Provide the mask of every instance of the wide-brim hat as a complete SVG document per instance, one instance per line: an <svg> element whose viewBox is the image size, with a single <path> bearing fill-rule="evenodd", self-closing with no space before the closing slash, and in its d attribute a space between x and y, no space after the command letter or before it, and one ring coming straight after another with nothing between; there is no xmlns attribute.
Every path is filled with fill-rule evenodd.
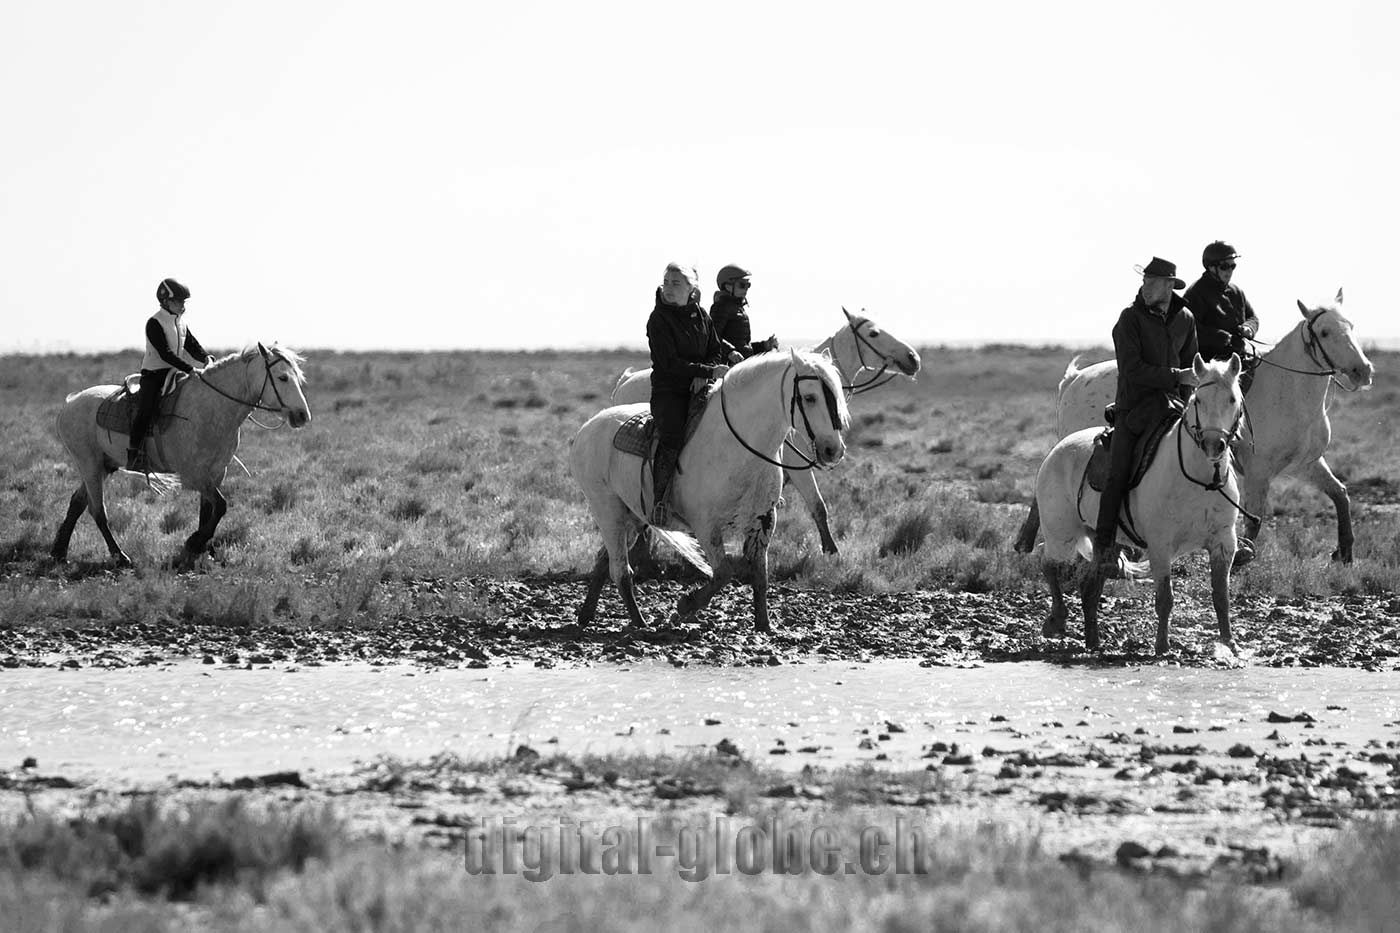
<svg viewBox="0 0 1400 933"><path fill-rule="evenodd" d="M1183 289L1186 283L1176 276L1176 264L1172 262L1154 256L1146 266L1138 265L1133 268L1139 274L1145 276L1171 278L1173 282L1173 289Z"/></svg>

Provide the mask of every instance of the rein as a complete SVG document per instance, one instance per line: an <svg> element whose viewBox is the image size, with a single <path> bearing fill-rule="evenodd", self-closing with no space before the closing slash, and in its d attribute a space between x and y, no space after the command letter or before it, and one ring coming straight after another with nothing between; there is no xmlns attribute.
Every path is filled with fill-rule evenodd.
<svg viewBox="0 0 1400 933"><path fill-rule="evenodd" d="M1259 522L1258 518L1229 496L1225 489L1228 475L1222 476L1221 461L1227 462L1227 471L1233 472L1233 468L1228 465L1230 455L1229 444L1238 438L1245 413L1243 407L1228 432L1219 428L1201 428L1198 403L1193 394L1191 410L1196 413L1195 426L1189 424L1184 413L1177 431L1176 445L1180 472L1188 481L1205 490L1217 492L1239 512L1252 522ZM1213 460L1214 476L1209 483L1200 481L1191 475L1185 465L1181 437L1183 432L1189 435L1197 448L1205 455L1204 444L1208 434L1215 433L1221 435L1225 443L1226 451L1221 460Z"/></svg>
<svg viewBox="0 0 1400 933"><path fill-rule="evenodd" d="M848 328L853 336L860 365L859 371L876 368L866 363L864 356L864 349L869 349L882 363L878 371L869 379L862 383L854 383L842 386L843 390L855 395L878 388L897 377L898 373L887 373L891 362L860 332L860 326L869 322L867 318L856 318L843 308L848 321Z"/></svg>
<svg viewBox="0 0 1400 933"><path fill-rule="evenodd" d="M744 449L765 462L786 470L805 470L826 467L817 460L809 457L787 439L783 442L805 462L800 466L791 466L771 457L756 449L741 436L733 424L728 414L725 391L725 380L721 378L719 386L721 409L726 425L733 436ZM793 410L801 412L804 427L815 452L816 446L815 434L800 399L800 383L804 380L822 381L819 376L794 373L793 387L789 403L789 421L793 431L797 430ZM832 425L837 425L834 402L830 397L830 390L822 383L832 418Z"/></svg>

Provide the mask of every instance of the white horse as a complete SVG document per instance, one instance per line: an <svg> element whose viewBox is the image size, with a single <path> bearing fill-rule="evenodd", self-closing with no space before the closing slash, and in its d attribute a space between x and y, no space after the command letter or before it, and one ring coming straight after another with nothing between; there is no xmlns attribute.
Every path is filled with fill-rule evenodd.
<svg viewBox="0 0 1400 933"><path fill-rule="evenodd" d="M845 454L843 431L849 427L849 415L839 375L824 356L792 350L761 354L734 366L717 384L694 434L685 444L671 488L673 511L695 536L655 528L701 570L713 569L713 578L678 601L677 612L682 619L694 616L728 581L734 570L725 559L724 535L734 529L743 534L743 554L751 568L755 629L770 632L767 604L767 546L775 525L782 480L781 448L792 433L804 434L818 467L836 464ZM633 625L645 625L636 603L628 549L652 510L651 479L641 457L617 450L612 443L620 424L647 409L642 403L609 407L586 422L571 441L571 471L583 489L603 541L578 618L582 624L592 620L604 581L610 571Z"/></svg>
<svg viewBox="0 0 1400 933"><path fill-rule="evenodd" d="M162 431L158 444L152 437L145 440L161 486L181 485L201 492L199 527L186 541L183 562L190 563L205 550L226 510L227 502L219 488L238 447L240 426L254 409L283 413L294 428L302 427L312 419L303 390L302 357L291 349L257 345L213 362L199 375L188 378L180 390L169 427ZM94 386L68 396L56 419L56 431L83 480L71 500L50 552L55 561L65 561L74 526L85 507L90 513L114 561L122 567L132 563L115 540L108 523L104 503L104 480L126 464L127 432L98 426L97 413L102 402L120 389L115 385Z"/></svg>
<svg viewBox="0 0 1400 933"><path fill-rule="evenodd" d="M878 388L900 374L914 378L922 365L916 350L866 317L852 315L843 308L846 323L812 351L828 353L839 372L844 386L853 396ZM785 473L785 480L795 487L816 524L824 553L838 553L838 547L830 530L827 508L812 471L799 468ZM632 370L628 367L618 379L611 396L614 405L650 400L651 369ZM804 440L798 436L793 442L805 457L812 458L812 451L803 446Z"/></svg>
<svg viewBox="0 0 1400 933"><path fill-rule="evenodd" d="M1168 651L1168 625L1173 602L1170 574L1173 559L1204 546L1210 556L1212 596L1222 644L1233 650L1229 619L1229 575L1237 543L1235 524L1238 483L1229 460L1229 442L1238 434L1243 420L1243 400L1237 383L1242 364L1236 354L1227 362L1204 362L1198 354L1192 363L1198 385L1188 401L1182 418L1163 439L1153 460L1139 484L1124 497L1138 535L1145 541L1156 590L1157 631L1156 654ZM1051 613L1042 630L1046 637L1063 637L1068 614L1061 587L1079 557L1090 557L1100 497L1086 482L1086 471L1099 427L1077 431L1058 441L1038 471L1036 497L1044 523L1045 545L1040 562L1052 596ZM1086 649L1099 650L1097 612L1104 577L1089 570L1082 576L1081 593Z"/></svg>
<svg viewBox="0 0 1400 933"><path fill-rule="evenodd" d="M1332 434L1327 409L1330 385L1334 382L1349 392L1371 385L1374 368L1353 335L1351 322L1341 314L1342 290L1338 291L1335 304L1310 308L1298 301L1302 320L1268 352L1263 354L1247 399L1247 426L1238 449L1245 511L1261 519L1267 511L1269 486L1275 476L1293 471L1307 478L1334 503L1337 519L1337 546L1332 559L1351 562L1354 539L1346 487L1337 479L1323 458ZM1077 356L1068 366L1058 388L1057 427L1061 437L1086 427L1103 424L1103 412L1116 393L1117 365L1113 359L1079 369ZM1033 548L1041 517L1034 502L1016 542L1016 550L1028 553ZM1244 537L1252 543L1259 531L1260 520L1246 516ZM1253 555L1247 544L1243 560Z"/></svg>

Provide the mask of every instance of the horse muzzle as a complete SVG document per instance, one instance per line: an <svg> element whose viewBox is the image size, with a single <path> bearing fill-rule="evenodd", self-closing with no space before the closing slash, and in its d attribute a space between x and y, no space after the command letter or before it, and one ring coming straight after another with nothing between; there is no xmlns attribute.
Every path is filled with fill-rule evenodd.
<svg viewBox="0 0 1400 933"><path fill-rule="evenodd" d="M818 465L825 467L834 465L844 459L845 449L844 442L839 438L833 440L820 442L815 445Z"/></svg>
<svg viewBox="0 0 1400 933"><path fill-rule="evenodd" d="M292 410L287 413L288 421L294 429L303 427L311 421L311 415L309 411Z"/></svg>
<svg viewBox="0 0 1400 933"><path fill-rule="evenodd" d="M921 365L920 357L916 351L912 350L903 358L894 360L895 366L899 369L901 373L907 376L913 377L919 372Z"/></svg>
<svg viewBox="0 0 1400 933"><path fill-rule="evenodd" d="M1349 388L1353 391L1370 387L1373 381L1374 368L1370 363L1342 370L1351 384Z"/></svg>

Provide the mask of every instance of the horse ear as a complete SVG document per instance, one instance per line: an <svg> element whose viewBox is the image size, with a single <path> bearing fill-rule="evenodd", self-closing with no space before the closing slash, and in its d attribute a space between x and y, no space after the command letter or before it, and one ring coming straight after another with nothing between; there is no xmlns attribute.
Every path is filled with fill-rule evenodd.
<svg viewBox="0 0 1400 933"><path fill-rule="evenodd" d="M790 347L789 350L791 359L794 364L800 363L800 359L796 347Z"/></svg>
<svg viewBox="0 0 1400 933"><path fill-rule="evenodd" d="M1242 365L1241 359L1238 353L1232 353L1226 373L1227 377L1232 380L1236 379L1241 371Z"/></svg>
<svg viewBox="0 0 1400 933"><path fill-rule="evenodd" d="M1206 364L1199 352L1195 354L1192 363L1192 368L1194 373L1198 380L1203 379L1206 374Z"/></svg>
<svg viewBox="0 0 1400 933"><path fill-rule="evenodd" d="M1336 294L1335 301L1339 305L1343 303L1343 290L1340 286Z"/></svg>
<svg viewBox="0 0 1400 933"><path fill-rule="evenodd" d="M1295 299L1300 312L1306 319L1309 315L1309 311L1308 309L1301 300L1297 300Z"/></svg>
<svg viewBox="0 0 1400 933"><path fill-rule="evenodd" d="M259 341L257 345L261 355L267 355L267 350L263 343Z"/></svg>
<svg viewBox="0 0 1400 933"><path fill-rule="evenodd" d="M853 318L849 311L843 306L842 307L843 315L847 318L848 322L853 321Z"/></svg>

